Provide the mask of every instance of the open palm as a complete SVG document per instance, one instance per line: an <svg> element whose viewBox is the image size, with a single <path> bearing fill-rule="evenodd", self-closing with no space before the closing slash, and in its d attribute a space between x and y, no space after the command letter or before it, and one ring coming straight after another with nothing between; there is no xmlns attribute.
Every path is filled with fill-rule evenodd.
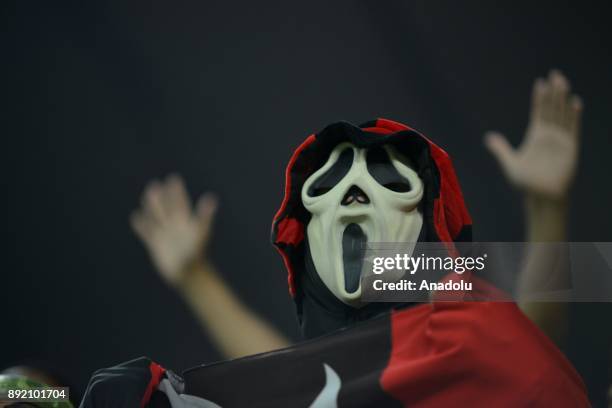
<svg viewBox="0 0 612 408"><path fill-rule="evenodd" d="M135 232L144 243L155 266L163 277L171 284L175 285L181 282L191 264L204 256L204 252L209 239L211 226L216 208L216 199L211 193L201 196L193 210L183 180L177 175L171 175L164 181L153 181L145 189L142 200L142 207L134 212L130 219L132 227Z"/></svg>
<svg viewBox="0 0 612 408"><path fill-rule="evenodd" d="M582 103L578 97L570 94L570 85L566 78L558 71L552 71L547 79L538 79L534 85L531 106L530 120L524 139L518 148L514 149L503 135L497 132L490 132L486 138L486 145L499 162L506 176L512 184L530 194L557 199L565 196L571 184L575 172L580 134L579 128L582 109Z"/></svg>

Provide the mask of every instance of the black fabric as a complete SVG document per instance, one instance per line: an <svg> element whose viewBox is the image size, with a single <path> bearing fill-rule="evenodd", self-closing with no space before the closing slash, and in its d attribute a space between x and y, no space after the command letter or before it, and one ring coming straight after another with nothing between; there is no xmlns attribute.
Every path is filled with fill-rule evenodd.
<svg viewBox="0 0 612 408"><path fill-rule="evenodd" d="M300 297L298 301L298 318L303 337L309 339L326 334L343 327L347 327L385 313L394 308L407 307L414 304L404 303L382 302L370 303L360 308L355 308L340 301L326 286L316 271L306 237L305 242L305 249L304 270L300 271ZM422 229L419 241L425 236Z"/></svg>
<svg viewBox="0 0 612 408"><path fill-rule="evenodd" d="M341 385L337 400L338 406L345 407L397 407L402 406L382 390L380 383L381 375L390 357L391 347L391 326L389 313L374 319L283 350L190 369L183 373L186 386L185 393L201 397L224 407L264 407L268 408L309 407L324 388L326 382L325 363L340 377Z"/></svg>
<svg viewBox="0 0 612 408"><path fill-rule="evenodd" d="M171 406L168 398L164 392L157 390L152 393L152 394L151 398L149 402L146 406L146 408L170 408Z"/></svg>
<svg viewBox="0 0 612 408"><path fill-rule="evenodd" d="M139 407L151 379L150 365L153 361L145 357L141 357L113 367L101 369L96 371L91 378L83 399L79 408L128 408Z"/></svg>

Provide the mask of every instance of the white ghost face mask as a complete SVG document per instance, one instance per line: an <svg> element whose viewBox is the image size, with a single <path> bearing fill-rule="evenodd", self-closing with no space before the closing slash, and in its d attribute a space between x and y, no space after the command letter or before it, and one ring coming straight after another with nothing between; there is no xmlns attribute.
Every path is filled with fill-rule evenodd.
<svg viewBox="0 0 612 408"><path fill-rule="evenodd" d="M369 148L358 148L345 141L332 150L326 163L308 178L302 187L301 196L304 206L312 214L307 229L307 235L314 266L322 281L337 298L346 304L356 307L360 306L361 287L360 283L363 250L367 242L404 243L415 243L419 236L423 221L418 207L423 195L423 182L411 167L408 159L403 157L391 144Z"/></svg>

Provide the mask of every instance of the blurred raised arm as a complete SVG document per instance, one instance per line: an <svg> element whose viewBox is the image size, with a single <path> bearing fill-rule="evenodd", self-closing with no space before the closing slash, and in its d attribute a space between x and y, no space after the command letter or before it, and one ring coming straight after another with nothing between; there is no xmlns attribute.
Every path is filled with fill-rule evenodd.
<svg viewBox="0 0 612 408"><path fill-rule="evenodd" d="M571 94L570 83L560 71L552 70L547 79L537 79L533 87L529 124L523 141L517 149L513 148L504 136L497 132L491 132L486 135L485 143L500 165L508 181L524 193L526 221L526 241L531 242L560 242L567 241L568 196L574 177L577 164L582 103L579 97ZM558 341L562 339L567 328L567 304L560 302L529 302L528 296L543 287L544 282L550 279L563 246L533 246L526 254L518 283L519 307L552 338ZM569 276L555 276L557 280L569 279ZM568 272L563 267L556 272Z"/></svg>
<svg viewBox="0 0 612 408"><path fill-rule="evenodd" d="M242 303L220 276L207 255L206 249L212 235L212 227L217 207L217 198L209 193L200 197L193 208L183 181L179 175L170 175L165 180L149 182L142 196L142 206L131 214L130 220L133 230L142 241L150 256L153 264L163 279L181 295L191 308L202 325L210 335L221 352L228 358L235 358L285 347L290 344L286 338Z"/></svg>

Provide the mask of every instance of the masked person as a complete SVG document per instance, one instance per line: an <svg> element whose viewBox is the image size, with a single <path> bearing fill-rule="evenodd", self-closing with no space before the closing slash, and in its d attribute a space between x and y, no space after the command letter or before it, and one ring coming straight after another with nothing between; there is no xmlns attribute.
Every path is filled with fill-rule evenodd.
<svg viewBox="0 0 612 408"><path fill-rule="evenodd" d="M368 303L361 301L360 247L367 242L442 242L450 245L471 240L471 221L451 161L447 153L413 128L385 119L379 119L357 126L340 121L307 138L294 152L286 171L285 197L273 221L272 237L288 271L289 290L294 299L302 331L310 341L277 351L196 368L183 372L184 382L145 357L94 373L83 402L84 407L128 406L144 405L181 407L252 406L368 407L373 406L589 406L582 380L554 344L512 303L470 302L390 303ZM580 110L569 102L567 92L559 97L553 81L535 92L536 109L544 108L534 119L558 120L551 107L563 99L563 126L575 127ZM513 169L519 157L498 136L489 141L508 172ZM514 170L513 179L519 184L522 176Z"/></svg>

